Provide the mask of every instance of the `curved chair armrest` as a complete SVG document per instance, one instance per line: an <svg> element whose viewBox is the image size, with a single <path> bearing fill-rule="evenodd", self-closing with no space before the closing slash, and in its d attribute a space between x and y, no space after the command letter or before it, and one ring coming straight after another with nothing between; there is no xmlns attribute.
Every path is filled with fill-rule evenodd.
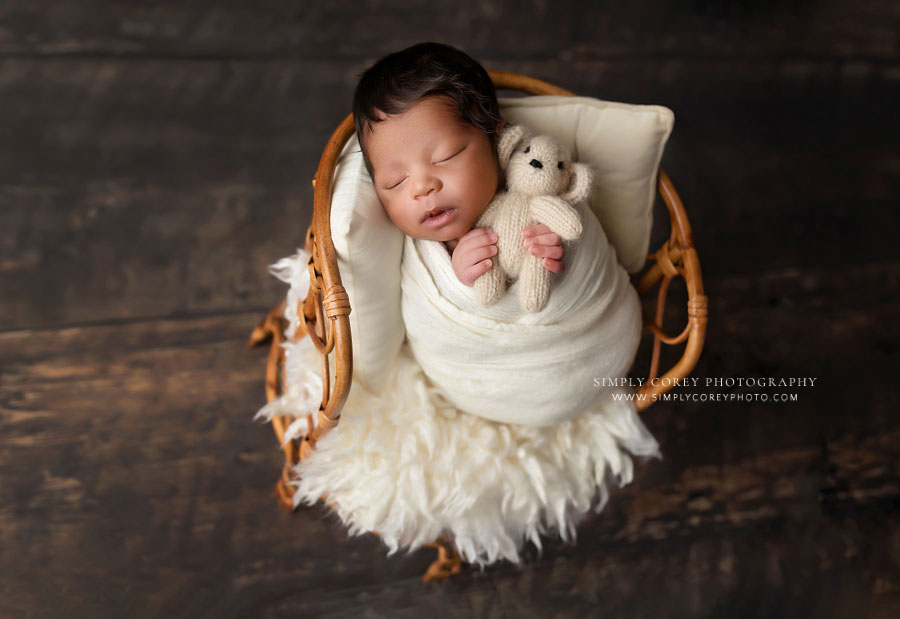
<svg viewBox="0 0 900 619"><path fill-rule="evenodd" d="M347 116L334 132L328 142L313 180L314 198L313 220L307 232L306 249L310 254L309 264L310 288L307 297L297 309L305 331L322 356L323 397L318 412L318 423L308 438L314 448L315 441L337 424L352 383L352 353L349 314L351 310L348 296L342 284L331 234L330 224L333 174L341 151L354 132L352 114ZM331 376L328 355L335 350L335 376L333 390L330 383Z"/></svg>
<svg viewBox="0 0 900 619"><path fill-rule="evenodd" d="M644 318L644 322L652 332L654 339L650 371L647 380L637 391L636 405L638 410L643 410L653 402L655 398L669 390L675 382L687 376L697 363L704 344L708 314L708 299L704 293L699 261L694 245L689 221L680 198L667 174L661 167L658 172L658 189L669 211L671 226L670 236L655 253L650 254L648 258L655 261L635 286L640 296L646 295L657 282L661 281L657 295L657 306L655 320ZM678 336L667 336L662 330L662 325L668 288L671 281L676 276L684 277L688 295L688 323ZM687 344L680 360L660 378L658 371L661 344L676 345L686 340Z"/></svg>

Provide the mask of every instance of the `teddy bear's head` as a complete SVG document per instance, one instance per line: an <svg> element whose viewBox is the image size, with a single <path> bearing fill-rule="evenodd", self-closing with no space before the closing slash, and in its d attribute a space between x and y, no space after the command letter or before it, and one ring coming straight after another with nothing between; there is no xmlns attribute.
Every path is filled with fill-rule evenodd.
<svg viewBox="0 0 900 619"><path fill-rule="evenodd" d="M593 174L582 164L573 163L571 155L567 147L549 135L532 135L523 125L509 125L503 131L498 149L501 168L505 171L508 190L534 196L543 195L559 195L573 204L587 198L589 192Z"/></svg>

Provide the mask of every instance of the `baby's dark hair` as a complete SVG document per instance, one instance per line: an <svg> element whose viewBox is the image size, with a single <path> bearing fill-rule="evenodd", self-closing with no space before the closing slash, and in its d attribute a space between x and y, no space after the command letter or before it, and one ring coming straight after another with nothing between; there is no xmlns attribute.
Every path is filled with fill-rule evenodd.
<svg viewBox="0 0 900 619"><path fill-rule="evenodd" d="M433 42L423 42L383 57L361 75L354 93L352 108L356 131L367 170L373 177L373 169L365 147L366 132L381 119L376 112L391 115L402 113L422 98L437 95L449 96L455 103L461 119L488 135L495 158L497 154L497 126L502 121L494 85L487 72L479 63L465 53L449 45Z"/></svg>

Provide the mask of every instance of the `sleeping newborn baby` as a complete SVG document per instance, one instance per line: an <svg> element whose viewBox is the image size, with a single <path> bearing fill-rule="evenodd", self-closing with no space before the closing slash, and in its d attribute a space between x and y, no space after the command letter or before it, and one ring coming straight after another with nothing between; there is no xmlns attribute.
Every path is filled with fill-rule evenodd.
<svg viewBox="0 0 900 619"><path fill-rule="evenodd" d="M453 270L460 281L469 287L492 266L492 257L497 254L497 236L490 227L472 228L503 183L495 143L504 123L502 119L491 125L491 133L460 118L456 102L450 95L429 95L411 102L404 111L381 117L379 121L369 125L361 146L378 196L390 220L410 238L443 242L450 253ZM523 243L533 256L543 256L543 267L554 273L561 273L565 269L561 239L544 224L535 224L522 229Z"/></svg>

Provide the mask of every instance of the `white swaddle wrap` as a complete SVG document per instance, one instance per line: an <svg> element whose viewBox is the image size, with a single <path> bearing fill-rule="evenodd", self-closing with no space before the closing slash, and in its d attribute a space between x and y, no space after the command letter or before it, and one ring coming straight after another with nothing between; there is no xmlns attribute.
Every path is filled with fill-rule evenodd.
<svg viewBox="0 0 900 619"><path fill-rule="evenodd" d="M442 242L406 238L401 265L402 313L411 352L430 380L458 409L495 421L536 426L556 424L588 410L610 390L595 378L625 376L634 360L641 334L641 308L639 298L592 210L583 203L576 205L583 222L583 236L565 248L563 274L553 277L549 301L542 311L532 314L519 307L518 282L514 282L495 305L486 307L479 302L475 289L460 282L453 271L449 254Z"/></svg>

